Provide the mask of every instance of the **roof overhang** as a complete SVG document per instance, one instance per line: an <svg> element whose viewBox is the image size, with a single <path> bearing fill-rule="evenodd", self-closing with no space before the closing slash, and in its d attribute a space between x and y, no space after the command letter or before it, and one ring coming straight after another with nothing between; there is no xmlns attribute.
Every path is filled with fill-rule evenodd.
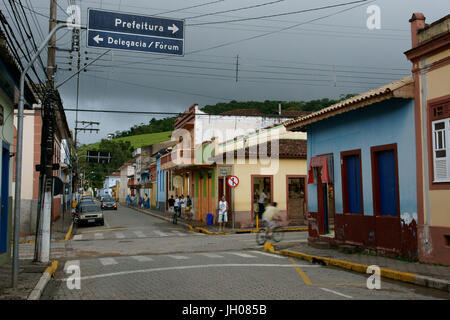
<svg viewBox="0 0 450 320"><path fill-rule="evenodd" d="M414 98L414 82L413 77L409 76L381 87L340 102L331 106L318 111L306 116L297 118L286 122L284 124L287 130L294 131L306 131L306 126L335 116L344 113L371 105L380 102L394 98Z"/></svg>

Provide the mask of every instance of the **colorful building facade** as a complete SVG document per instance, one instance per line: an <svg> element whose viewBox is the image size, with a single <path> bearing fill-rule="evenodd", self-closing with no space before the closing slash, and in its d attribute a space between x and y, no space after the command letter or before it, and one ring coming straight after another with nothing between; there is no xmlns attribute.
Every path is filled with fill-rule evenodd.
<svg viewBox="0 0 450 320"><path fill-rule="evenodd" d="M288 130L306 130L308 137L308 224L310 241L327 241L334 245L339 244L355 245L374 252L395 256L400 256L413 260L417 260L417 223L416 174L416 153L414 125L414 81L409 77L341 102L302 118L286 123ZM334 223L334 234L329 228Z"/></svg>
<svg viewBox="0 0 450 320"><path fill-rule="evenodd" d="M412 48L405 53L406 57L411 61L414 80L415 126L417 169L416 167L417 183L416 193L418 204L419 259L424 262L450 265L450 121L450 14L429 25L425 24L425 16L421 13L414 13L410 20L411 30Z"/></svg>

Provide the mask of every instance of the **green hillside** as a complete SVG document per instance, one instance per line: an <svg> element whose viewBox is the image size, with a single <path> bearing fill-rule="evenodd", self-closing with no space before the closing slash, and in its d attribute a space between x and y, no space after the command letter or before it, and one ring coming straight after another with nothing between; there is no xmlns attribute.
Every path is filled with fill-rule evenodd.
<svg viewBox="0 0 450 320"><path fill-rule="evenodd" d="M145 146L154 144L156 143L170 140L170 136L173 131L164 131L166 132L153 133L137 135L130 136L112 139L111 141L117 142L120 141L129 141L133 149ZM80 152L88 150L97 150L101 142L96 143L87 145L84 145L79 148Z"/></svg>

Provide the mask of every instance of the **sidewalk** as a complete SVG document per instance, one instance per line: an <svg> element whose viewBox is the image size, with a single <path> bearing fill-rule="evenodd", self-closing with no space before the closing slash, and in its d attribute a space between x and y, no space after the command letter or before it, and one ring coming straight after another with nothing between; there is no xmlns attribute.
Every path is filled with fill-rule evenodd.
<svg viewBox="0 0 450 320"><path fill-rule="evenodd" d="M18 284L16 289L11 288L12 278L12 256L11 262L0 266L0 300L26 300L38 284L45 273L47 268L51 266L51 261L61 256L65 256L65 243L63 242L72 222L70 214L64 214L64 221L60 218L52 224L51 243L51 258L49 263L45 263L33 262L34 254L34 236L21 237L19 247L19 265Z"/></svg>
<svg viewBox="0 0 450 320"><path fill-rule="evenodd" d="M286 245L274 245L275 250L280 254L294 257L331 266L337 267L362 273L366 273L367 267L371 265L375 265L380 267L382 276L392 279L450 292L450 267L423 263L419 262L410 262L402 260L379 256L371 255L359 252L351 253L346 253L336 248L320 248L313 247L306 243L286 248Z"/></svg>
<svg viewBox="0 0 450 320"><path fill-rule="evenodd" d="M183 225L196 231L211 234L221 234L244 233L251 233L256 231L256 228L236 228L224 227L224 232L218 233L219 228L218 224L212 225L208 225L202 221L192 220L189 221L182 216L177 218L177 223ZM163 212L156 210L152 209L148 209L137 207L128 207L136 210L165 220L172 223L172 213L167 212ZM283 231L306 231L308 230L307 226L289 226L283 227ZM259 222L259 228L263 227L262 222Z"/></svg>

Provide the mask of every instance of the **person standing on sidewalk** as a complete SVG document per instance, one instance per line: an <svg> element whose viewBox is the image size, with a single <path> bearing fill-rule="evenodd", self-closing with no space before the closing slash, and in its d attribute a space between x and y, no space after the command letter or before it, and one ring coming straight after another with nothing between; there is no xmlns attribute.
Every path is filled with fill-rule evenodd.
<svg viewBox="0 0 450 320"><path fill-rule="evenodd" d="M225 196L222 196L221 201L219 201L219 215L218 219L219 227L219 232L223 232L224 230L224 224L228 222L227 215L228 204L226 200L225 201Z"/></svg>
<svg viewBox="0 0 450 320"><path fill-rule="evenodd" d="M131 202L131 198L129 194L128 194L126 198L126 204L129 208Z"/></svg>
<svg viewBox="0 0 450 320"><path fill-rule="evenodd" d="M173 195L170 196L172 197L168 199L169 212L173 213L174 212L174 208L175 200L173 197Z"/></svg>
<svg viewBox="0 0 450 320"><path fill-rule="evenodd" d="M186 202L184 196L185 195L181 195L180 202L180 209L181 207L180 213L180 217L183 213L184 216L186 209Z"/></svg>
<svg viewBox="0 0 450 320"><path fill-rule="evenodd" d="M261 219L263 214L265 210L265 209L264 203L267 196L264 192L264 190L261 190L259 197L258 204L259 208L258 215L259 219Z"/></svg>
<svg viewBox="0 0 450 320"><path fill-rule="evenodd" d="M175 198L174 208L175 212L177 215L178 216L179 216L178 213L180 209L180 200L178 195L176 195Z"/></svg>

